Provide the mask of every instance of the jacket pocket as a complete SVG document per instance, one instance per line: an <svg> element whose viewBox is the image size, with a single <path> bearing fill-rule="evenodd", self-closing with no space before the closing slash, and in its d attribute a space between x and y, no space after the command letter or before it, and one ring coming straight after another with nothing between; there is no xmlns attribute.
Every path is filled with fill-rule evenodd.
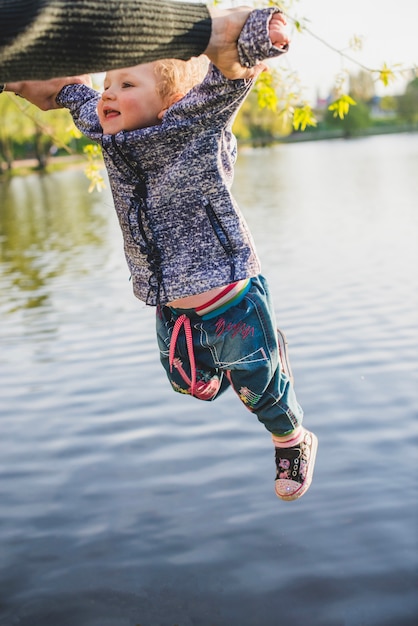
<svg viewBox="0 0 418 626"><path fill-rule="evenodd" d="M203 203L208 219L219 242L229 260L230 268L231 272L230 277L232 283L235 279L235 266L233 246L226 230L210 202L204 197Z"/></svg>

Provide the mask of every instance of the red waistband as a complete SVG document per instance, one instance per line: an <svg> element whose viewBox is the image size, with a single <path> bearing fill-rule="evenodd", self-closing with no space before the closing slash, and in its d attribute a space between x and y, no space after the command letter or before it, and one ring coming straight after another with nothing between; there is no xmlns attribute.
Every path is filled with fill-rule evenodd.
<svg viewBox="0 0 418 626"><path fill-rule="evenodd" d="M198 313L202 310L207 308L208 307L213 305L230 292L231 290L235 288L239 281L234 282L228 285L219 293L213 298L207 302L195 308L195 311Z"/></svg>

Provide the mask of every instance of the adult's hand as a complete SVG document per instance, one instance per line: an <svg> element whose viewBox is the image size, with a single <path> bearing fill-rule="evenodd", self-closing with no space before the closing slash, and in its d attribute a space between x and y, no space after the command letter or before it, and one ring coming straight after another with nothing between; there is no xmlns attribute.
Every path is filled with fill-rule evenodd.
<svg viewBox="0 0 418 626"><path fill-rule="evenodd" d="M89 75L84 75L80 76L76 76L50 79L46 81L24 81L7 83L5 87L5 91L10 91L27 100L43 111L60 108L56 101L56 97L61 89L66 85L71 84L85 84L91 87L91 79Z"/></svg>
<svg viewBox="0 0 418 626"><path fill-rule="evenodd" d="M263 70L268 68L262 62L254 67L248 68L241 66L238 55L237 44L241 31L253 8L243 6L232 9L223 9L209 8L212 20L212 34L205 53L213 63L228 79L253 78ZM287 50L289 39L286 29L286 19L282 13L274 13L269 24L269 35L273 46Z"/></svg>
<svg viewBox="0 0 418 626"><path fill-rule="evenodd" d="M242 6L234 9L220 9L208 7L212 21L212 31L208 47L206 48L205 53L216 67L229 79L253 78L255 74L254 68L246 68L242 67L239 61L237 47L237 42L242 29L249 15L253 9L249 7Z"/></svg>

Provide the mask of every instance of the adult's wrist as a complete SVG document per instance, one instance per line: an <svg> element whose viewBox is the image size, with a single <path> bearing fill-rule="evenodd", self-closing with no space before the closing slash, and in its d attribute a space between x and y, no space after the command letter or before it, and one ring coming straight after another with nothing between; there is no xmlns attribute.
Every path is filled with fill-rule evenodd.
<svg viewBox="0 0 418 626"><path fill-rule="evenodd" d="M249 7L242 6L231 9L220 9L209 6L209 12L212 22L212 28L210 40L205 52L214 65L229 79L251 78L254 74L253 68L245 68L241 66L238 56L237 43L242 29L247 19L253 10Z"/></svg>

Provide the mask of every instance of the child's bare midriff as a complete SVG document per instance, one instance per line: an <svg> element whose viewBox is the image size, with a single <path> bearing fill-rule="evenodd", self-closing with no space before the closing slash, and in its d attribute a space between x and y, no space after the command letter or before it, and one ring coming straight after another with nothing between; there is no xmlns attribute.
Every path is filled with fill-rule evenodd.
<svg viewBox="0 0 418 626"><path fill-rule="evenodd" d="M222 285L224 286L217 287L199 294L182 298L169 302L168 306L175 308L183 309L187 309L196 308L206 303L214 298L222 292L228 285Z"/></svg>

